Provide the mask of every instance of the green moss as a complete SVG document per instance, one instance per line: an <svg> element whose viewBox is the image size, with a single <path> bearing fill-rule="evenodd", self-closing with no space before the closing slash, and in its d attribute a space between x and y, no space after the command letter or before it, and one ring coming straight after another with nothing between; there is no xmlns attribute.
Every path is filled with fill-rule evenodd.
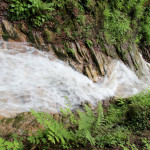
<svg viewBox="0 0 150 150"><path fill-rule="evenodd" d="M2 22L1 26L2 24L3 35L2 36L5 41L7 41L9 38L10 37L9 34L6 29L4 24Z"/></svg>
<svg viewBox="0 0 150 150"><path fill-rule="evenodd" d="M23 122L25 118L24 119L24 114L21 114L19 115L14 118L13 127L19 127L20 126L19 122L20 124L22 120Z"/></svg>
<svg viewBox="0 0 150 150"><path fill-rule="evenodd" d="M123 49L119 44L117 44L116 49L116 51L121 60L125 62L128 61L126 59L126 55L128 51L128 50Z"/></svg>
<svg viewBox="0 0 150 150"><path fill-rule="evenodd" d="M138 70L139 69L139 65L136 63L134 63L135 69Z"/></svg>
<svg viewBox="0 0 150 150"><path fill-rule="evenodd" d="M14 119L13 118L8 118L5 120L7 125L11 124L11 122L12 124Z"/></svg>
<svg viewBox="0 0 150 150"><path fill-rule="evenodd" d="M43 32L43 36L46 43L51 43L55 41L55 37L56 37L54 33L54 32L51 31L47 29Z"/></svg>
<svg viewBox="0 0 150 150"><path fill-rule="evenodd" d="M29 30L29 33L28 31L27 35L29 42L33 43L33 44L37 43L35 41L35 38L32 32L32 30Z"/></svg>
<svg viewBox="0 0 150 150"><path fill-rule="evenodd" d="M66 56L67 52L66 54L62 52L62 48L60 47L56 48L54 44L52 44L52 47L55 53L60 59L64 60L67 56L67 54Z"/></svg>
<svg viewBox="0 0 150 150"><path fill-rule="evenodd" d="M68 42L64 42L64 48L69 56L73 58L74 60L75 58L75 52L74 51L70 46Z"/></svg>

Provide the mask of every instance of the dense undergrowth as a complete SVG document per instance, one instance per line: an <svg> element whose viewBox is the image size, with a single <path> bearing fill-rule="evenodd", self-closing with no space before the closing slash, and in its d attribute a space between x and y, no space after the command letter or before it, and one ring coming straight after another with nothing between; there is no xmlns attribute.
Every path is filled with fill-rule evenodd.
<svg viewBox="0 0 150 150"><path fill-rule="evenodd" d="M62 110L62 119L56 120L49 114L32 111L32 114L36 117L38 122L44 127L39 129L35 132L29 134L28 136L24 134L22 135L14 135L10 136L5 139L0 138L0 150L11 149L17 150L26 149L74 149L82 148L95 149L113 149L136 150L140 149L145 150L150 150L150 136L144 136L144 132L150 132L150 91L146 91L127 99L118 99L113 101L109 107L104 111L100 103L98 105L97 109L92 110L89 106L85 105L84 110L77 110L76 112L72 112L69 108Z"/></svg>
<svg viewBox="0 0 150 150"><path fill-rule="evenodd" d="M150 45L150 8L148 0L115 0L111 1L107 0L9 0L9 10L8 8L9 15L9 19L13 21L25 20L32 26L36 28L40 26L49 29L44 32L46 36L48 42L52 42L53 40L50 36L56 35L64 38L70 40L84 39L85 40L89 39L91 40L96 39L97 43L99 43L103 40L106 42L114 44L121 44L128 41L133 40L137 43L142 43L142 45Z"/></svg>

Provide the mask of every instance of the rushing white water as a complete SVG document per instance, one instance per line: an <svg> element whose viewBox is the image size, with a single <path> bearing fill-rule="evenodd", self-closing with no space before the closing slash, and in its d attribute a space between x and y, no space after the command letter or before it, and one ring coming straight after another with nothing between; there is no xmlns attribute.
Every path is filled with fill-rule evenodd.
<svg viewBox="0 0 150 150"><path fill-rule="evenodd" d="M93 104L100 100L102 100L114 96L129 96L136 93L142 89L148 86L141 80L128 68L121 62L116 60L112 61L107 70L108 74L104 77L103 82L99 83L94 83L89 79L85 76L79 73L68 66L64 63L54 58L52 54L40 51L32 47L26 46L21 43L5 43L1 42L0 45L0 114L5 116L9 116L13 115L17 113L28 111L32 109L39 111L50 111L54 112L59 110L59 107L66 107L66 96L67 96L73 108L78 105L83 101L88 101ZM147 66L146 62L142 62ZM148 68L145 69L148 70Z"/></svg>
<svg viewBox="0 0 150 150"><path fill-rule="evenodd" d="M107 87L113 91L114 96L119 97L127 97L136 94L144 89L148 87L150 82L148 82L143 79L139 79L133 71L132 71L125 65L121 62L117 60L113 60L109 66L107 70L108 70L108 72L105 78L104 77L103 87ZM145 79L146 77L147 79L150 74L150 73L148 74L145 73L144 75Z"/></svg>

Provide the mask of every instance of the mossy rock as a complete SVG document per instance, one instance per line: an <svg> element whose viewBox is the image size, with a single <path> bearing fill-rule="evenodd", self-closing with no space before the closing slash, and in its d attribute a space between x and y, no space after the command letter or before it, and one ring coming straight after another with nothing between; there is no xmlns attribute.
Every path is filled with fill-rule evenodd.
<svg viewBox="0 0 150 150"><path fill-rule="evenodd" d="M18 39L18 34L15 32L14 27L11 23L5 20L3 20L1 24L1 27L3 32L2 36L4 40L8 41L10 39L14 39L14 40Z"/></svg>
<svg viewBox="0 0 150 150"><path fill-rule="evenodd" d="M63 49L63 46L57 46L53 44L52 43L52 48L57 56L61 59L63 60L67 58L68 56L67 52Z"/></svg>
<svg viewBox="0 0 150 150"><path fill-rule="evenodd" d="M43 36L46 43L51 43L55 41L56 37L55 33L47 29L43 32Z"/></svg>
<svg viewBox="0 0 150 150"><path fill-rule="evenodd" d="M35 42L36 40L32 32L32 30L28 30L30 31L27 33L27 35L29 42L33 43L33 44L37 43Z"/></svg>

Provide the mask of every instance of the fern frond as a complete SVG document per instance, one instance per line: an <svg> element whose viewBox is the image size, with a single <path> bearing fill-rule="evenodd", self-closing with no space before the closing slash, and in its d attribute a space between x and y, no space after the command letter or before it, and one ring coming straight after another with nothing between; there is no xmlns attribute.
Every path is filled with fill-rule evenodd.
<svg viewBox="0 0 150 150"><path fill-rule="evenodd" d="M97 109L97 115L98 113L97 119L95 123L95 130L97 130L97 129L100 125L103 120L104 116L103 113L103 109L101 103L99 101Z"/></svg>

